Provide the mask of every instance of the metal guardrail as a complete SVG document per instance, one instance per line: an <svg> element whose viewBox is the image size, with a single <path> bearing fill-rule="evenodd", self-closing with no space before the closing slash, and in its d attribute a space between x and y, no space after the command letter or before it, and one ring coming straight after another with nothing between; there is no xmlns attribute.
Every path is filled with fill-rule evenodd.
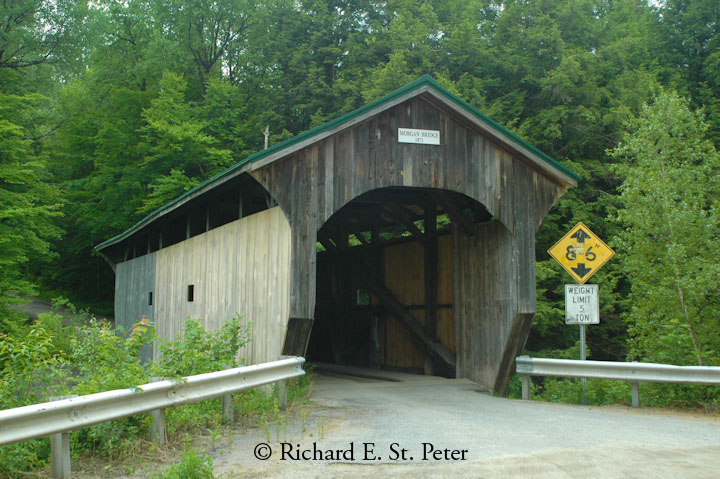
<svg viewBox="0 0 720 479"><path fill-rule="evenodd" d="M69 444L67 440L60 441L58 436L99 423L147 412L161 412L165 408L193 403L227 395L259 386L305 375L302 366L306 359L300 357L294 357L271 362L186 377L178 380L163 380L127 389L115 390L0 411L0 446L31 439L53 435L53 465L55 477L69 477ZM56 457L67 456L59 471L56 467ZM55 451L55 442L64 449L65 453Z"/></svg>
<svg viewBox="0 0 720 479"><path fill-rule="evenodd" d="M597 361L587 360L572 360L533 358L527 356L516 357L516 373L522 377L522 398L526 400L530 399L530 376L547 376L568 377L630 381L632 386L632 402L634 407L639 407L639 382L655 382L708 385L720 385L720 367L704 366L680 366L650 363Z"/></svg>
<svg viewBox="0 0 720 479"><path fill-rule="evenodd" d="M134 388L115 390L0 411L0 446L86 427L103 422L126 417L159 409L202 401L266 384L303 375L304 358L292 358L272 362L186 377L180 380L167 380L141 385Z"/></svg>

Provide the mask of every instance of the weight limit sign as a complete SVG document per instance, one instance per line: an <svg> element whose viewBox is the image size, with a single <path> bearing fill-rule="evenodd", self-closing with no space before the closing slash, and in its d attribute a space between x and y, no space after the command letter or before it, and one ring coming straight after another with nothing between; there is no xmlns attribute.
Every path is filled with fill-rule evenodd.
<svg viewBox="0 0 720 479"><path fill-rule="evenodd" d="M588 324L599 324L599 290L598 285L592 284L581 285L573 284L565 284L565 320L566 324L577 324L581 325Z"/></svg>

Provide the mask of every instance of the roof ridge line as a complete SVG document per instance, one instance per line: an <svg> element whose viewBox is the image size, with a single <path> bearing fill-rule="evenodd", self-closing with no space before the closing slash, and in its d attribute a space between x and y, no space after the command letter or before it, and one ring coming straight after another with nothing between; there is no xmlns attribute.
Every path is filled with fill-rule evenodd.
<svg viewBox="0 0 720 479"><path fill-rule="evenodd" d="M428 86L460 107L465 110L512 142L517 144L535 155L554 169L559 171L577 182L581 177L557 161L525 141L442 86L428 74L424 74L415 80L374 101L340 116L332 120L270 147L256 152L237 162L145 216L128 229L99 244L93 248L98 251L114 243L127 236L162 214L164 210L176 204L197 191L234 172L246 165L251 164L261 159L319 134L348 122L352 119L385 104L422 86Z"/></svg>

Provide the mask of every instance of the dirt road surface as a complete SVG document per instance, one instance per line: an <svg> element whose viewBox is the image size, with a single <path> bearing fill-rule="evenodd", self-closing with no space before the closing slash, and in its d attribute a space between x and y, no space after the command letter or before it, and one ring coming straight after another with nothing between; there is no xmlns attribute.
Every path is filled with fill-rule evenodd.
<svg viewBox="0 0 720 479"><path fill-rule="evenodd" d="M312 396L315 405L291 419L235 438L229 443L212 451L216 473L228 478L286 477L291 478L416 477L521 477L540 478L619 477L636 478L659 477L720 478L720 416L668 412L663 410L604 407L574 406L495 398L470 381L389 373L382 373L383 379L320 372Z"/></svg>

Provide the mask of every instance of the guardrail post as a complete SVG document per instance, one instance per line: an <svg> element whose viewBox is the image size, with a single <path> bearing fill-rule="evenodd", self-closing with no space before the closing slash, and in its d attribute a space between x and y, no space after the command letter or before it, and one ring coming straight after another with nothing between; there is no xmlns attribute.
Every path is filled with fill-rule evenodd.
<svg viewBox="0 0 720 479"><path fill-rule="evenodd" d="M56 479L70 479L71 475L71 462L70 447L69 432L62 432L51 435L52 477ZM64 396L51 397L49 401L57 401L77 397L77 395L68 395Z"/></svg>
<svg viewBox="0 0 720 479"><path fill-rule="evenodd" d="M287 386L288 388L288 380L284 379L276 382L275 391L279 409L284 411L287 407L288 401ZM288 359L294 356L283 355L278 356L278 360Z"/></svg>
<svg viewBox="0 0 720 479"><path fill-rule="evenodd" d="M295 378L305 374L301 366L305 360L301 356L282 361L276 361L255 365L185 377L177 381L164 381L145 384L136 387L102 392L54 402L48 402L0 411L0 446L85 428L104 422L155 411L155 423L152 427L152 440L162 443L167 441L163 411L167 408L205 401L228 394L255 388L281 380ZM67 466L62 466L58 477L65 473ZM57 465L64 456L58 454ZM58 446L63 446L61 436ZM62 452L62 447L55 449Z"/></svg>
<svg viewBox="0 0 720 479"><path fill-rule="evenodd" d="M636 381L631 381L632 404L632 407L639 407L639 383Z"/></svg>
<svg viewBox="0 0 720 479"><path fill-rule="evenodd" d="M631 381L632 408L633 407L639 407L639 382L637 381ZM633 363L637 363L637 361L632 361Z"/></svg>
<svg viewBox="0 0 720 479"><path fill-rule="evenodd" d="M288 400L287 390L288 380L281 380L276 382L276 392L279 410L284 410L287 408Z"/></svg>
<svg viewBox="0 0 720 479"><path fill-rule="evenodd" d="M160 445L164 445L166 442L165 409L157 409L149 412L152 419L152 423L150 429L149 440L154 443ZM150 383L158 382L165 379L162 377L150 377Z"/></svg>
<svg viewBox="0 0 720 479"><path fill-rule="evenodd" d="M223 423L228 424L232 424L234 421L234 412L235 412L233 403L232 394L226 394L222 396L222 411ZM231 369L234 367L226 365L224 369Z"/></svg>
<svg viewBox="0 0 720 479"><path fill-rule="evenodd" d="M227 394L222 397L222 409L223 423L228 424L232 424L234 421L234 407L232 398L232 394Z"/></svg>
<svg viewBox="0 0 720 479"><path fill-rule="evenodd" d="M521 376L522 382L522 399L525 400L530 400L531 378L529 375L523 375Z"/></svg>

